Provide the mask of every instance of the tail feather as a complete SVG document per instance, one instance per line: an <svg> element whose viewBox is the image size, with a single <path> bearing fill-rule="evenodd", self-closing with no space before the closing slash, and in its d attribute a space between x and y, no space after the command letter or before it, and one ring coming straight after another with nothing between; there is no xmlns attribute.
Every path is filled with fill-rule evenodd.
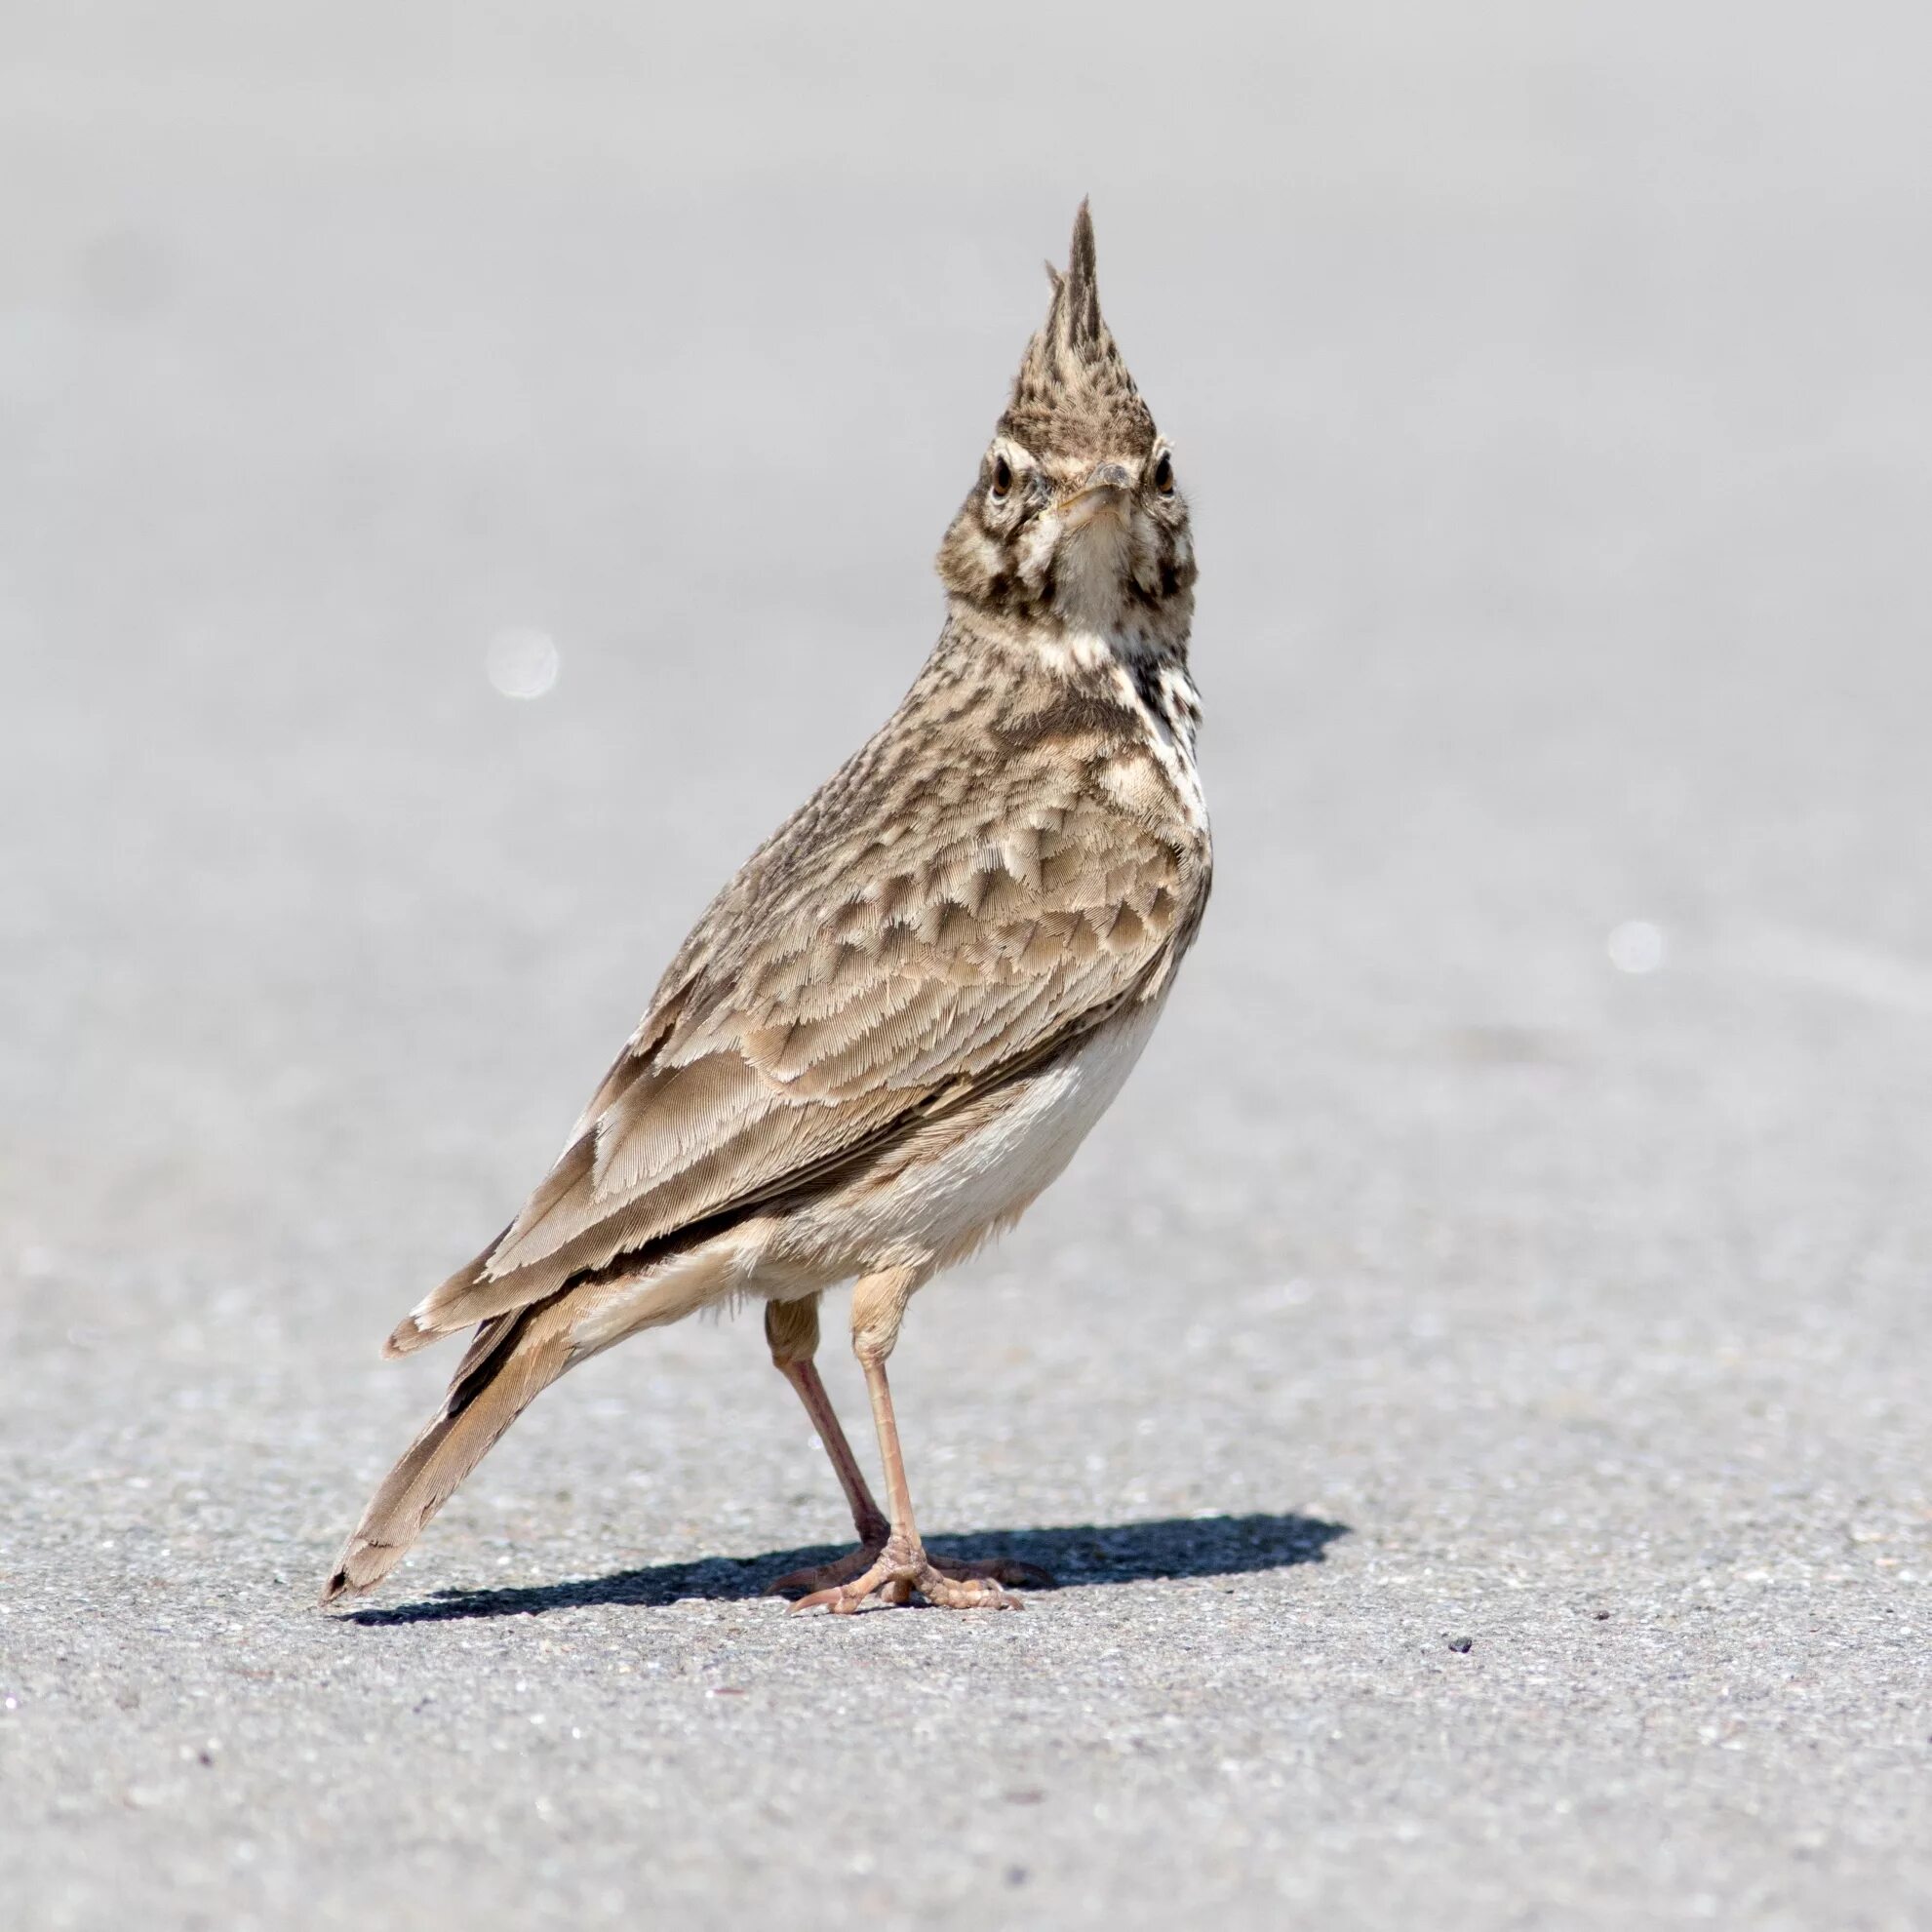
<svg viewBox="0 0 1932 1932"><path fill-rule="evenodd" d="M322 1602L375 1587L405 1555L423 1526L534 1397L572 1363L569 1325L553 1302L500 1316L482 1323L457 1368L443 1406L414 1439L377 1490L345 1546L322 1593Z"/></svg>

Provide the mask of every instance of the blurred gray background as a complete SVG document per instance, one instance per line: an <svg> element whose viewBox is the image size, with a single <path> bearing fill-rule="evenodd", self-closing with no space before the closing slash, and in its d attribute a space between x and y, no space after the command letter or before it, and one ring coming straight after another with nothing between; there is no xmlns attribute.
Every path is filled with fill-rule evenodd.
<svg viewBox="0 0 1932 1932"><path fill-rule="evenodd" d="M0 13L0 1892L32 1927L803 1922L1618 1926L1907 1927L1931 1914L1932 899L1931 354L1923 10L1725 7L697 9L8 5ZM845 1526L807 1425L745 1321L634 1342L547 1395L444 1515L380 1598L343 1620L308 1608L335 1545L450 1365L375 1361L379 1335L522 1198L715 885L893 705L938 627L929 555L973 471L1082 193L1093 195L1109 316L1183 463L1204 561L1196 650L1220 874L1207 928L1144 1068L1071 1173L1005 1243L920 1300L894 1365L924 1524L1060 1570L1024 1616L790 1620L756 1585ZM826 1368L856 1420L856 1383L835 1325Z"/></svg>

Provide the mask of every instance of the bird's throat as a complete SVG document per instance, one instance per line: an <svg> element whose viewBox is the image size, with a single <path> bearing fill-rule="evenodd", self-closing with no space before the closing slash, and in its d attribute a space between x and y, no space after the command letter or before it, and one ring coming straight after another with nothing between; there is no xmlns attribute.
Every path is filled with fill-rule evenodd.
<svg viewBox="0 0 1932 1932"><path fill-rule="evenodd" d="M1069 630L1106 636L1120 631L1124 617L1131 564L1128 523L1110 505L1064 531L1054 561L1054 611Z"/></svg>

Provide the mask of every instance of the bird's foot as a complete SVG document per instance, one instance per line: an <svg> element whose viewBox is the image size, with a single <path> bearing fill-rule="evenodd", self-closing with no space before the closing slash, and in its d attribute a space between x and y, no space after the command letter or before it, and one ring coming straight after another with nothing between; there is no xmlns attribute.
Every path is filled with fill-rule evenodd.
<svg viewBox="0 0 1932 1932"><path fill-rule="evenodd" d="M764 1594L769 1596L809 1595L846 1584L870 1567L884 1550L884 1537L878 1541L863 1544L840 1557L823 1565L804 1568L776 1577L767 1585Z"/></svg>
<svg viewBox="0 0 1932 1932"><path fill-rule="evenodd" d="M897 1541L889 1536L869 1541L832 1563L781 1577L768 1587L768 1594L807 1593L792 1606L797 1610L822 1606L837 1614L851 1614L875 1597L884 1604L904 1605L916 1594L931 1606L956 1608L1023 1608L1023 1602L1001 1587L1051 1588L1054 1579L1037 1567L1007 1558L974 1561L930 1557L917 1541Z"/></svg>

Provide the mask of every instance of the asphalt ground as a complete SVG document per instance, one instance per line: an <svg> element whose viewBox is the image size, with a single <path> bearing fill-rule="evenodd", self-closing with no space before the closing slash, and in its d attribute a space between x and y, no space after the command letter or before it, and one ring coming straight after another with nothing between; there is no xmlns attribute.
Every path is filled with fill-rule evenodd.
<svg viewBox="0 0 1932 1932"><path fill-rule="evenodd" d="M1915 11L1643 8L732 14L215 8L161 11L10 6L0 27L0 1894L10 1925L78 1927L923 1924L1909 1928L1931 1919L1932 821L1926 28ZM545 1163L690 921L740 856L892 706L937 629L929 555L975 464L1080 194L1092 192L1110 319L1180 456L1204 558L1197 647L1218 887L1162 1031L1113 1116L1013 1237L917 1301L893 1367L921 1518L942 1549L1015 1552L1060 1573L1022 1614L795 1618L759 1584L842 1536L837 1491L752 1322L693 1324L614 1351L542 1398L376 1597L335 1616L311 1607L336 1544L450 1365L375 1360L396 1316L501 1222ZM821 1360L855 1425L857 1378L836 1338Z"/></svg>

